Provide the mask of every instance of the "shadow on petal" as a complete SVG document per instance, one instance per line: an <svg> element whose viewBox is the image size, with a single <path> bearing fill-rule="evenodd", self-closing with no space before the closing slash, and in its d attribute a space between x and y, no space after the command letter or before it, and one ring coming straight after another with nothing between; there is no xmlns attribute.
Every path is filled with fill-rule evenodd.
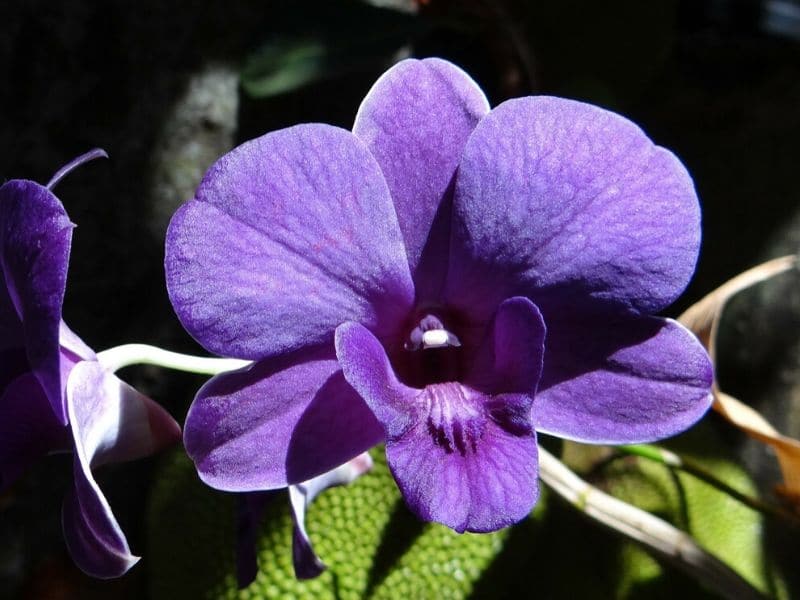
<svg viewBox="0 0 800 600"><path fill-rule="evenodd" d="M381 442L384 437L383 428L362 399L345 380L341 370L337 370L321 386L297 422L291 436L286 462L287 480L292 483L300 483L342 464Z"/></svg>

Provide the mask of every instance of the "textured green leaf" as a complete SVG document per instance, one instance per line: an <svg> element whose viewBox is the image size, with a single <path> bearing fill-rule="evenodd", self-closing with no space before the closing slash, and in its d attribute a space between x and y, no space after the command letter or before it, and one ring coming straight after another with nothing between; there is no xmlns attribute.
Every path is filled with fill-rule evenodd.
<svg viewBox="0 0 800 600"><path fill-rule="evenodd" d="M789 597L769 559L769 552L764 540L765 516L721 491L687 473L678 472L647 459L628 456L609 463L595 476L600 484L617 497L659 516L688 532L707 550L725 562L755 587L770 597ZM745 470L724 454L722 444L709 422L703 422L693 430L672 442L672 449L691 459L723 482L748 495L757 497L758 492ZM658 580L658 569L652 568L655 563L638 557L644 552L633 547L624 552L631 566L623 571L619 592L624 596L642 582Z"/></svg>

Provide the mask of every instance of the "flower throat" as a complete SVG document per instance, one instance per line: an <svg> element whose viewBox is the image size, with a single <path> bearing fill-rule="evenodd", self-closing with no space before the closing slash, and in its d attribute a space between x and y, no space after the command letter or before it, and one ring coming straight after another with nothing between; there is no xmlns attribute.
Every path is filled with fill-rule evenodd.
<svg viewBox="0 0 800 600"><path fill-rule="evenodd" d="M402 380L409 385L419 388L432 384L458 381L462 371L462 358L463 350L459 338L446 324L446 320L434 313L425 313L422 317L417 319L414 326L407 336L403 349L395 355L393 363Z"/></svg>

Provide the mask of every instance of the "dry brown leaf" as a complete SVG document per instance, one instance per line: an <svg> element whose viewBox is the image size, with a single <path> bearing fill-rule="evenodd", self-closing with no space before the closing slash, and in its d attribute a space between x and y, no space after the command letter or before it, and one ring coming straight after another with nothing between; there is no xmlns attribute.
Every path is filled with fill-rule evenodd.
<svg viewBox="0 0 800 600"><path fill-rule="evenodd" d="M715 360L715 343L716 333L722 311L728 300L737 293L767 279L791 269L797 265L797 255L788 255L768 261L746 271L731 279L707 295L687 309L677 320L685 326L697 336L709 352L710 356Z"/></svg>
<svg viewBox="0 0 800 600"><path fill-rule="evenodd" d="M714 407L721 415L748 435L772 447L776 454L784 481L783 485L778 491L794 504L800 505L800 441L780 434L763 416L752 408L733 397L715 388L714 392L715 398Z"/></svg>
<svg viewBox="0 0 800 600"><path fill-rule="evenodd" d="M748 435L772 447L776 453L784 481L780 493L800 506L800 442L781 434L759 413L749 406L720 390L715 382L712 391L714 395L713 408L732 424L741 429ZM765 262L741 274L722 285L686 310L678 319L685 326L694 332L709 352L712 359L716 364L716 337L721 314L726 303L735 294L757 283L794 268L797 264L797 255L789 255Z"/></svg>

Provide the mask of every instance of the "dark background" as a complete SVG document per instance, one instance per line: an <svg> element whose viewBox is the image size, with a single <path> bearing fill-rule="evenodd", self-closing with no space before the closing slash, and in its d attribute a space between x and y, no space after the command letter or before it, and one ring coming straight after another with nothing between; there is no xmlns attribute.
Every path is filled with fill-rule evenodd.
<svg viewBox="0 0 800 600"><path fill-rule="evenodd" d="M24 177L45 183L59 166L92 147L103 147L111 157L82 167L59 184L57 192L76 224L64 318L96 350L136 340L184 351L201 352L180 327L167 300L163 278L163 236L170 214L186 198L213 160L235 144L271 130L302 122L319 121L350 127L361 98L381 72L399 56L440 56L458 63L480 83L493 105L516 95L551 94L591 101L626 115L681 158L694 177L703 208L704 241L696 276L672 316L736 273L768 257L796 251L800 244L800 4L791 0L767 2L739 0L479 1L384 2L392 7L334 0L217 2L7 0L0 4L0 181ZM763 409L786 433L800 434L797 342L800 325L797 277L788 276L769 290L744 295L727 319L719 374L725 387ZM139 590L135 575L115 583L91 583L71 567L60 537L58 517L68 458L55 457L0 500L0 597L67 598L81 590L96 597ZM141 521L151 462L143 461L111 475L104 487L134 549L143 547ZM125 371L126 378L182 418L201 379L141 368ZM757 477L772 482L776 473L761 451L733 437Z"/></svg>

